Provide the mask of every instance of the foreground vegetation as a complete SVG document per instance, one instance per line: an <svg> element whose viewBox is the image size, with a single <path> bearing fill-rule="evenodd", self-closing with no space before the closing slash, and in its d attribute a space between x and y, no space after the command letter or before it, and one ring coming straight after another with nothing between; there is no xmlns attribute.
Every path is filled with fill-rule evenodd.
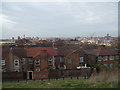
<svg viewBox="0 0 120 90"><path fill-rule="evenodd" d="M47 81L35 81L21 82L4 82L3 84L3 88L117 88L117 84L113 83L100 82L98 83L90 83L88 82L87 84L87 80L81 79L83 80L72 80L68 79L70 80L61 80Z"/></svg>
<svg viewBox="0 0 120 90"><path fill-rule="evenodd" d="M72 79L59 80L43 81L30 81L24 82L26 81L14 82L3 82L3 88L116 88L118 87L117 82L113 80L112 83L109 79L109 81L101 81L104 79L100 79L100 75L98 80L97 78L99 77L94 77L94 79L90 78L91 79L74 79L70 80ZM99 81L94 80L96 79Z"/></svg>
<svg viewBox="0 0 120 90"><path fill-rule="evenodd" d="M118 70L114 70L110 71L103 71L99 73L97 73L92 76L88 79L76 79L76 78L71 80L70 78L67 79L66 77L65 80L53 80L47 81L49 80L45 81L29 81L25 82L27 81L13 82L3 82L2 87L5 88L118 88Z"/></svg>

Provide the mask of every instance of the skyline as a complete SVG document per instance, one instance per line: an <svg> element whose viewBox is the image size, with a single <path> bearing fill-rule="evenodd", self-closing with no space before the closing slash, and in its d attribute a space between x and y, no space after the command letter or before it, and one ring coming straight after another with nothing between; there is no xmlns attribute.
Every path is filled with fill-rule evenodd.
<svg viewBox="0 0 120 90"><path fill-rule="evenodd" d="M17 36L21 36L25 35L31 37L36 37L34 36L43 37L74 37L78 36L82 37L89 36L94 33L95 33L95 36L104 36L108 33L112 36L118 36L118 3L116 2L69 2L44 2L37 2L39 3L33 2L3 2L0 6L2 6L0 16L0 23L2 23L2 25L0 26L2 29L2 38L5 39L13 37L17 38Z"/></svg>

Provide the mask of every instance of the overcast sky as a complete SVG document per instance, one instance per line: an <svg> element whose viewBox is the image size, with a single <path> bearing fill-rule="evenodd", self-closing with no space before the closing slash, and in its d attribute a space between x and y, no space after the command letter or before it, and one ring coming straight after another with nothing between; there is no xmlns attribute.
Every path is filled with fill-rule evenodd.
<svg viewBox="0 0 120 90"><path fill-rule="evenodd" d="M112 36L117 36L118 34L118 3L116 2L74 2L76 3L70 2L43 2L45 3L40 2L36 3L38 2L13 2L7 3L9 2L5 2L1 4L0 3L0 7L2 4L2 8L0 8L1 11L2 9L2 13L0 13L0 23L3 23L0 26L1 27L2 26L2 37L4 38L8 38L26 35L26 36L31 37L35 36L42 37L62 37L89 36L94 33L95 33L95 36L104 36L108 33Z"/></svg>

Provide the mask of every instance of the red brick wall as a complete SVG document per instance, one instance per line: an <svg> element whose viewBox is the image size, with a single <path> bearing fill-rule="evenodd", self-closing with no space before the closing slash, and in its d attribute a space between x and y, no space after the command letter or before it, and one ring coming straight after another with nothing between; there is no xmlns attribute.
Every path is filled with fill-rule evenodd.
<svg viewBox="0 0 120 90"><path fill-rule="evenodd" d="M60 71L56 70L53 70L49 71L49 72L48 76L51 77L60 77L61 74Z"/></svg>
<svg viewBox="0 0 120 90"><path fill-rule="evenodd" d="M3 72L2 74L2 78L3 80L7 80L12 79L10 80L19 79L23 79L23 73L21 72Z"/></svg>
<svg viewBox="0 0 120 90"><path fill-rule="evenodd" d="M64 77L73 76L80 76L91 75L91 70L93 69L87 68L83 69L77 70L65 70L63 71L63 75ZM60 70L51 70L50 72L49 70L49 75L47 75L51 78L52 77L62 77L61 72Z"/></svg>
<svg viewBox="0 0 120 90"><path fill-rule="evenodd" d="M33 79L44 79L48 78L48 71L34 71L33 74Z"/></svg>

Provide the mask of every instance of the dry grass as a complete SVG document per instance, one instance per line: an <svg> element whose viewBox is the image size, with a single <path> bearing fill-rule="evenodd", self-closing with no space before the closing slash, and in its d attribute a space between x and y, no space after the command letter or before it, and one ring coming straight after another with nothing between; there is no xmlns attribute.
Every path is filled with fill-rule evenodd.
<svg viewBox="0 0 120 90"><path fill-rule="evenodd" d="M90 83L104 82L107 83L118 83L118 69L114 69L111 71L102 71L99 73L97 73L90 77L87 81Z"/></svg>

